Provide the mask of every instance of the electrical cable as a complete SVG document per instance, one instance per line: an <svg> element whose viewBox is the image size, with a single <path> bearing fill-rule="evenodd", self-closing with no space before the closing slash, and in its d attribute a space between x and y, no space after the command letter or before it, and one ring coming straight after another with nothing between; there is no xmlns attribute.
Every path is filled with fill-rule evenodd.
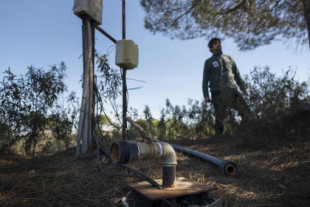
<svg viewBox="0 0 310 207"><path fill-rule="evenodd" d="M146 81L142 80L135 79L131 78L126 78L126 80L130 80L140 82L146 83ZM135 90L140 89L144 86L140 86L136 87L127 89L128 91L131 90Z"/></svg>
<svg viewBox="0 0 310 207"><path fill-rule="evenodd" d="M96 91L95 89L95 94L98 100L96 103L97 103L97 112L98 110L98 103L100 103L101 108L100 112L100 116L102 111L103 112L107 119L110 124L111 125L116 128L119 129L121 128L119 127L112 123L112 122L108 117L104 109L102 100L100 95L99 94L97 86L95 84Z"/></svg>
<svg viewBox="0 0 310 207"><path fill-rule="evenodd" d="M121 122L121 120L120 120L118 112L116 107L118 106L115 107L112 102L110 98L108 99L113 109L116 114L115 115L119 122L120 124Z"/></svg>
<svg viewBox="0 0 310 207"><path fill-rule="evenodd" d="M128 166L123 164L121 165L120 166L126 169L127 169L128 173L133 173L131 174L111 173L107 172L103 167L100 162L100 154L99 156L100 149L99 151L100 147L98 140L97 140L94 135L93 138L94 139L96 143L97 153L97 161L100 172L108 176L125 177L127 177L138 178L139 180L148 182L154 187L156 187L161 190L161 188L159 184L154 180L133 169ZM112 155L108 156L111 157L111 156Z"/></svg>
<svg viewBox="0 0 310 207"><path fill-rule="evenodd" d="M143 82L146 83L146 81L142 80L135 79L131 78L126 78L127 80L131 80L139 82Z"/></svg>
<svg viewBox="0 0 310 207"><path fill-rule="evenodd" d="M141 86L138 87L126 89L129 90L134 90L141 89L143 87Z"/></svg>
<svg viewBox="0 0 310 207"><path fill-rule="evenodd" d="M110 46L109 46L107 50L107 56L108 56L116 49L115 44Z"/></svg>
<svg viewBox="0 0 310 207"><path fill-rule="evenodd" d="M97 161L100 172L108 176L128 177L138 178L140 180L148 182L154 187L156 187L159 189L161 189L160 185L154 180L143 174L133 169L128 166L123 164L119 166L125 168L128 172L128 174L114 173L110 173L105 170L101 164L100 159L100 154L99 156L100 151L106 155L111 159L112 157L108 150L101 146L100 146L97 138L98 134L97 133L93 128L92 133L93 141L97 142L96 143L97 153ZM98 103L100 102L102 108L102 104L103 106L102 100L97 89L97 86L94 83L94 88L96 88L95 91L94 89L97 104L97 114L99 111L98 108ZM96 124L97 124L99 133L104 139L104 136L100 128L99 122L99 118L98 113L97 115Z"/></svg>

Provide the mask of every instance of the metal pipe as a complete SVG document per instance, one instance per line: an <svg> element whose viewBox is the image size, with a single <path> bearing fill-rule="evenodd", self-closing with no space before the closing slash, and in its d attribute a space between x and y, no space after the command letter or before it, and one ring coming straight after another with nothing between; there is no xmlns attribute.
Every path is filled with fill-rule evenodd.
<svg viewBox="0 0 310 207"><path fill-rule="evenodd" d="M87 43L88 47L87 56L86 66L87 82L86 90L88 90L87 96L86 99L86 104L85 108L86 118L84 115L84 120L83 124L84 132L82 135L82 154L86 153L87 150L90 143L88 143L89 140L93 140L91 138L91 121L90 116L91 100L92 94L91 87L92 83L91 82L92 78L91 80L92 54L92 41L91 26L90 19L88 18L86 19L87 33Z"/></svg>
<svg viewBox="0 0 310 207"><path fill-rule="evenodd" d="M127 118L126 120L127 114L127 91L126 76L126 72L127 72L126 68L123 68L122 81L122 98L123 110L122 121L123 119L122 134L122 138L123 140L127 140Z"/></svg>
<svg viewBox="0 0 310 207"><path fill-rule="evenodd" d="M77 143L76 154L79 155L82 150L82 154L86 152L89 143L87 143L88 139L88 136L92 136L91 135L89 127L90 115L89 117L90 112L89 108L90 108L89 102L90 94L90 73L89 73L92 56L92 41L90 21L86 16L83 16L83 24L82 28L83 38L83 88L82 101L80 111L80 115L79 119L77 139L76 138ZM82 148L81 150L80 143L82 139Z"/></svg>
<svg viewBox="0 0 310 207"><path fill-rule="evenodd" d="M207 154L202 153L197 151L182 147L176 145L170 144L175 150L183 153L184 154L198 158L201 160L213 165L219 168L222 173L228 176L234 176L238 174L238 166L234 162L228 161L224 161L214 157Z"/></svg>
<svg viewBox="0 0 310 207"><path fill-rule="evenodd" d="M122 0L122 39L126 39L126 18L125 20L126 16L126 11L125 0Z"/></svg>
<svg viewBox="0 0 310 207"><path fill-rule="evenodd" d="M114 38L110 35L104 30L100 27L98 25L96 26L95 27L95 28L109 39L114 43L116 44L116 39Z"/></svg>
<svg viewBox="0 0 310 207"><path fill-rule="evenodd" d="M127 113L127 91L126 76L126 72L127 68L123 67L123 71L122 82L123 86L122 90L123 100L123 120L122 135L122 139L125 140L127 139L127 119L126 121ZM122 0L122 39L126 39L126 9L125 0Z"/></svg>
<svg viewBox="0 0 310 207"><path fill-rule="evenodd" d="M120 141L119 141L112 144L111 148L112 156L112 162L124 164L137 160L148 160L161 159L163 187L171 187L174 183L176 176L176 171L177 157L175 151L171 145L167 143L158 141L146 142L121 141Z"/></svg>

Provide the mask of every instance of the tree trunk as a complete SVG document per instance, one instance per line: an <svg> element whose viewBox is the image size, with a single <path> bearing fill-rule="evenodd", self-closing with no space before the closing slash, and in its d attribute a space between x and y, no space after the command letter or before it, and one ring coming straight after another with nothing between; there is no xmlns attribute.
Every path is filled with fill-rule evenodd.
<svg viewBox="0 0 310 207"><path fill-rule="evenodd" d="M305 19L307 27L308 32L309 46L310 48L310 0L303 0L304 14Z"/></svg>

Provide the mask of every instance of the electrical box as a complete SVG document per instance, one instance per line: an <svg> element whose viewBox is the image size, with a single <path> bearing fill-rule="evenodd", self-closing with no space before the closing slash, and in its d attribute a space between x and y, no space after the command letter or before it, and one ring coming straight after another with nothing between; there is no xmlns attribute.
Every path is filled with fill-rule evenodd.
<svg viewBox="0 0 310 207"><path fill-rule="evenodd" d="M103 9L102 0L74 0L74 7L73 9L75 14L80 17L85 14L89 16L97 25L101 25L102 23L102 13Z"/></svg>
<svg viewBox="0 0 310 207"><path fill-rule="evenodd" d="M132 69L137 67L138 65L138 46L131 40L121 40L116 42L116 53L115 64L123 68L128 69Z"/></svg>

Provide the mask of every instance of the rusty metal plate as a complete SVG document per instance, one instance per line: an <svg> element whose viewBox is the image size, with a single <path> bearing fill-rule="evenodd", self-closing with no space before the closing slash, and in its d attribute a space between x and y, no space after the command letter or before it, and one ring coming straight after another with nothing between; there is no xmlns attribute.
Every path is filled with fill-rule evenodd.
<svg viewBox="0 0 310 207"><path fill-rule="evenodd" d="M192 182L187 179L183 177L178 177L174 183L174 187L165 188L162 190L157 189L156 187L151 187L153 186L149 183L145 181L129 184L129 187L143 195L149 199L153 201L158 200L169 198L174 198L186 195L191 195L209 191L215 190L218 188L210 186L209 186L202 183L194 182ZM163 180L159 179L155 181L160 185L161 185Z"/></svg>

